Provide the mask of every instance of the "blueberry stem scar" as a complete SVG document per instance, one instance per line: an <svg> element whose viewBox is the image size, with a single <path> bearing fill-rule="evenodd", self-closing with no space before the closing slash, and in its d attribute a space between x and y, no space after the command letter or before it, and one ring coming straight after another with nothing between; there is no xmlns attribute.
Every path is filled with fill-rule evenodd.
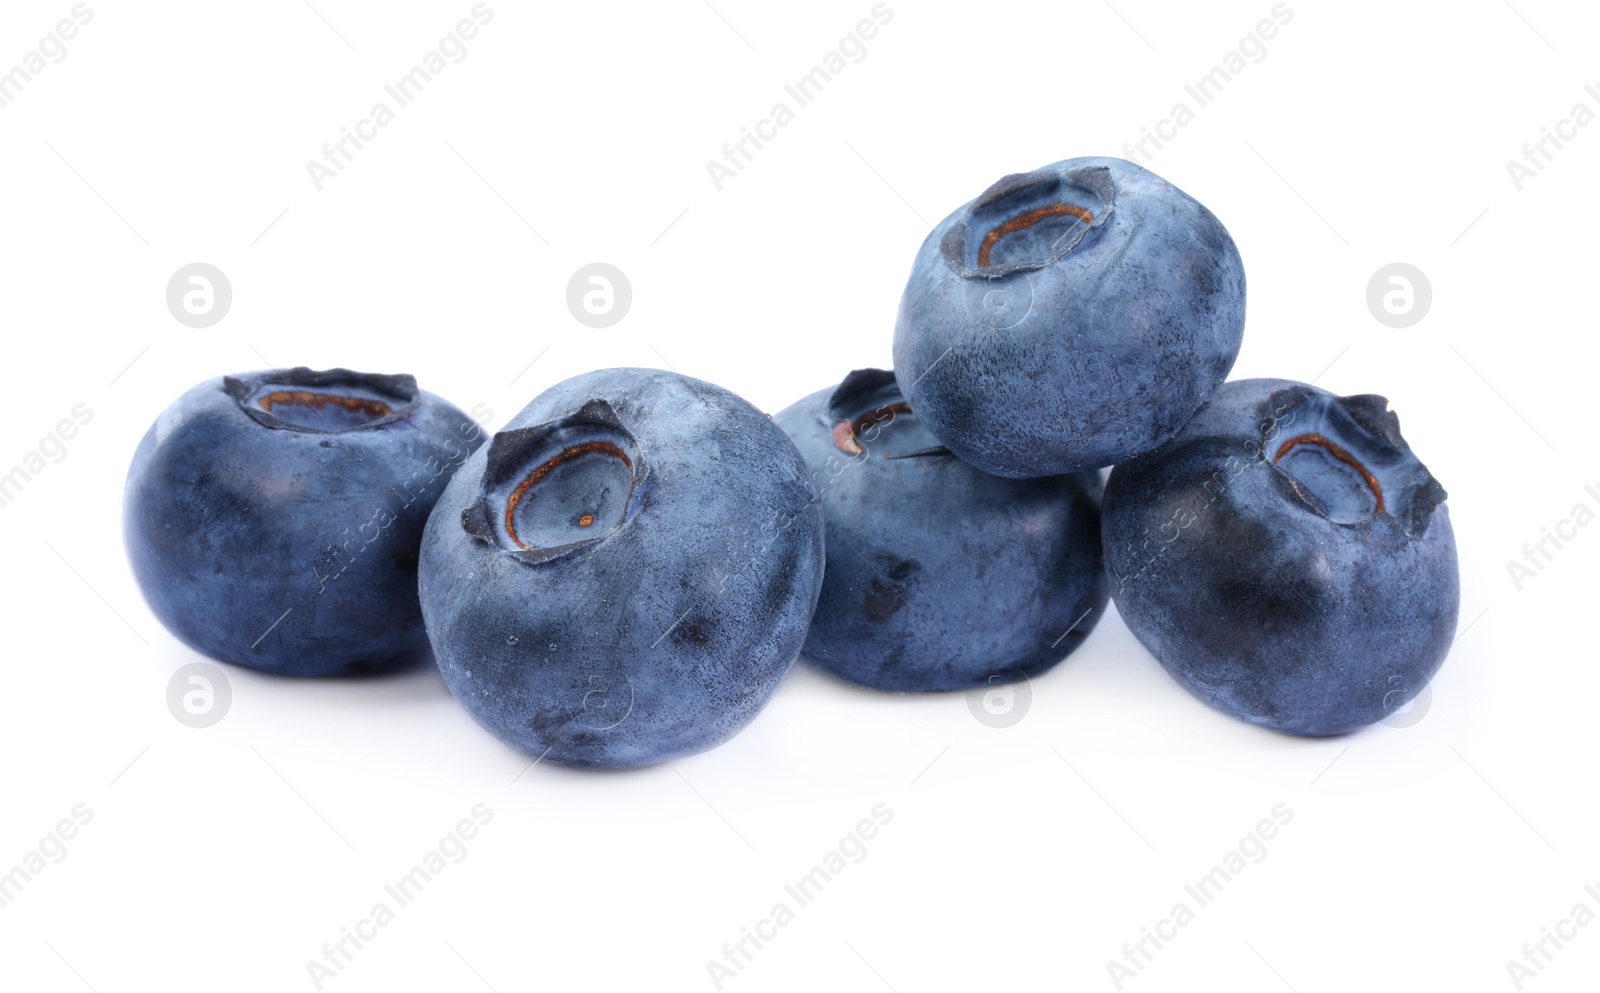
<svg viewBox="0 0 1600 993"><path fill-rule="evenodd" d="M1087 210L1070 204L1058 202L1031 210L1005 221L985 234L978 249L977 264L979 268L989 268L992 248L1004 236L1033 226L1046 218L1060 216L1073 216L1089 224L1093 224L1093 213Z"/></svg>
<svg viewBox="0 0 1600 993"><path fill-rule="evenodd" d="M278 391L260 397L258 401L261 409L270 413L275 406L299 404L319 410L331 404L345 409L353 413L363 413L376 418L387 417L391 412L391 407L379 400L307 391Z"/></svg>
<svg viewBox="0 0 1600 993"><path fill-rule="evenodd" d="M910 403L902 401L892 404L880 406L859 416L853 420L841 420L834 425L833 437L836 447L852 455L860 454L862 450L855 437L861 432L882 422L891 422L899 413L911 413Z"/></svg>
<svg viewBox="0 0 1600 993"><path fill-rule="evenodd" d="M619 459L632 470L632 461L623 449L612 443L603 441L593 441L566 448L537 467L524 478L508 498L504 518L505 527L509 537L523 550L531 550L530 546L522 542L518 536L514 519L516 509L526 492L542 480L554 469L562 463L577 456L597 452Z"/></svg>
<svg viewBox="0 0 1600 993"><path fill-rule="evenodd" d="M1333 457L1357 470L1373 493L1376 500L1375 512L1380 513L1385 511L1385 502L1379 481L1355 456L1323 435L1315 433L1308 433L1286 440L1276 453L1273 460L1276 465L1291 449L1303 444L1315 444L1324 447Z"/></svg>

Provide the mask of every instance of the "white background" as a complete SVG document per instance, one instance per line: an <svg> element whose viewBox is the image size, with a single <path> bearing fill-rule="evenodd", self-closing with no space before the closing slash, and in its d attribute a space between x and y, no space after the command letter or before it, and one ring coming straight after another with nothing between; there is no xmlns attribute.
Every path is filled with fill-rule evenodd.
<svg viewBox="0 0 1600 993"><path fill-rule="evenodd" d="M1600 884L1592 754L1599 678L1592 632L1600 527L1587 527L1519 590L1505 565L1600 487L1593 419L1598 127L1588 126L1518 191L1505 168L1598 84L1594 10L1548 0L1288 4L1294 18L1208 107L1184 92L1269 15L1270 0L1191 5L1143 0L936 7L891 0L892 22L719 193L705 169L870 12L870 1L490 5L494 21L320 193L305 169L471 10L471 2L102 3L77 39L0 112L0 260L7 375L0 399L0 469L16 464L79 402L94 419L0 514L0 556L7 565L0 872L21 861L77 803L94 818L0 914L0 985L13 990L311 990L307 968L479 802L494 820L323 989L715 989L707 970L878 803L894 820L723 989L1115 989L1107 969L1280 803L1293 821L1123 989L1164 990L1515 989L1506 966ZM1249 325L1234 376L1276 375L1390 397L1417 452L1449 490L1463 573L1462 631L1419 723L1322 741L1279 737L1212 712L1182 691L1110 613L1079 653L1032 684L1031 708L1013 728L985 727L960 694L901 699L847 687L800 663L757 722L721 749L642 772L604 775L534 767L473 724L429 667L371 682L276 680L228 666L233 709L210 730L182 727L164 704L169 675L198 657L163 631L142 603L122 555L118 501L135 442L166 403L200 379L273 364L404 372L497 426L549 383L603 365L665 366L727 386L771 412L863 365L888 366L897 296L927 227L1002 175L1078 154L1115 154L1183 101L1196 115L1150 163L1225 220L1249 270ZM588 331L565 308L567 278L594 260L619 265L633 283L633 309L612 332ZM1432 312L1408 330L1381 326L1364 303L1368 278L1395 260L1421 267L1433 284ZM182 327L164 307L168 277L199 260L232 278L233 310L207 331ZM0 9L0 68L22 59L71 8L70 0L13 0ZM1578 990L1600 973L1600 927L1585 927L1524 988Z"/></svg>

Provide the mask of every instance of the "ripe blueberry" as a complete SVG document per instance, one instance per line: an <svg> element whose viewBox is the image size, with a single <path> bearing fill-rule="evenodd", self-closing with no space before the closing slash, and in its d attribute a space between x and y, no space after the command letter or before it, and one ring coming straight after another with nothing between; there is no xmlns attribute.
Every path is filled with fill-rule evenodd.
<svg viewBox="0 0 1600 993"><path fill-rule="evenodd" d="M1302 384L1273 378L1227 382L1182 432L1155 451L1114 468L1103 506L1103 530L1114 599L1126 624L1173 676L1210 705L1255 724L1300 735L1336 735L1381 720L1418 694L1441 664L1453 639L1459 608L1459 565L1444 490L1412 452L1384 398L1370 395L1342 397Z"/></svg>
<svg viewBox="0 0 1600 993"><path fill-rule="evenodd" d="M1245 278L1238 251L1222 223L1200 203L1153 174L1119 158L1076 158L1002 179L940 223L922 244L903 295L894 337L894 364L907 398L929 429L959 457L988 472L1013 478L1050 475L1108 466L1154 448L1179 430L1226 377L1240 348L1245 318Z"/></svg>
<svg viewBox="0 0 1600 993"><path fill-rule="evenodd" d="M962 689L1034 674L1051 667L1081 644L1103 614L1109 593L1101 555L1098 475L1092 472L1028 479L991 476L956 458L934 438L901 394L892 372L866 368L850 374L841 385L810 395L775 416L807 461L822 494L827 530L827 567L822 593L805 647L806 656L831 673L873 688L900 692Z"/></svg>
<svg viewBox="0 0 1600 993"><path fill-rule="evenodd" d="M570 378L537 397L462 468L448 488L425 532L420 571L422 605L435 655L448 686L481 725L514 748L565 765L607 768L639 767L710 747L737 733L760 711L798 655L822 584L824 558L822 508L799 453L768 417L724 388L677 374L645 369L610 369Z"/></svg>
<svg viewBox="0 0 1600 993"><path fill-rule="evenodd" d="M195 386L166 409L143 438L129 468L124 495L124 539L133 572L154 614L175 636L202 654L264 671L289 675L335 675L389 669L418 654L426 645L416 587L417 554L427 516L452 474L482 442L482 432L470 417L441 398L418 389L414 377L301 368L225 376Z"/></svg>

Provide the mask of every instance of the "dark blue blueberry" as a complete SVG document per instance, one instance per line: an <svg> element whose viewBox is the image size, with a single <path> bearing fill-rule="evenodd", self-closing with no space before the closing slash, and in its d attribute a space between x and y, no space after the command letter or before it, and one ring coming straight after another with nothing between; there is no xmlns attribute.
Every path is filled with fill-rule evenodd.
<svg viewBox="0 0 1600 993"><path fill-rule="evenodd" d="M1255 724L1300 735L1338 735L1382 719L1419 694L1443 660L1454 637L1460 603L1457 555L1443 489L1411 451L1383 396L1342 396L1286 380L1254 379L1227 383L1180 433L1156 451L1116 467L1109 478L1103 509L1104 537L1115 602L1128 627L1178 680L1210 705Z"/></svg>
<svg viewBox="0 0 1600 993"><path fill-rule="evenodd" d="M894 691L954 690L1019 678L1049 668L1080 645L1103 613L1109 593L1101 555L1098 474L1092 472L1028 479L1010 479L986 474L960 460L939 444L902 396L892 372L868 369L851 373L840 386L810 395L775 416L807 461L823 499L827 533L827 574L804 654L829 672L872 688Z"/></svg>
<svg viewBox="0 0 1600 993"><path fill-rule="evenodd" d="M217 378L192 388L165 410L140 442L129 470L124 495L124 537L133 572L154 614L174 635L200 653L252 668L287 675L338 675L390 669L420 654L427 646L416 588L418 552L426 519L452 474L483 441L481 430L465 413L433 394L419 390L413 377L297 368Z"/></svg>
<svg viewBox="0 0 1600 993"><path fill-rule="evenodd" d="M1066 160L1029 173L1007 176L939 224L920 248L901 302L894 340L894 364L908 399L930 430L961 458L990 473L1013 477L1052 475L1111 465L1152 449L1177 432L1227 376L1240 347L1245 319L1245 277L1238 251L1224 226L1204 206L1154 174L1122 159L1098 157Z"/></svg>
<svg viewBox="0 0 1600 993"><path fill-rule="evenodd" d="M797 658L822 584L824 559L822 509L800 454L769 418L726 389L680 375L647 369L613 369L584 374L552 387L523 409L453 480L425 532L420 571L423 611L445 682L480 724L505 742L531 755L570 766L633 768L708 748L732 736L755 717Z"/></svg>

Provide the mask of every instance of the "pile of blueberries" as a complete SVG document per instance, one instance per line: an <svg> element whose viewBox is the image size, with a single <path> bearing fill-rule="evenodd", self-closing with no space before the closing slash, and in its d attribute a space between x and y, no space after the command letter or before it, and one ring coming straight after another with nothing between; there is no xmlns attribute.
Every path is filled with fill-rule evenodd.
<svg viewBox="0 0 1600 993"><path fill-rule="evenodd" d="M1422 690L1445 656L1457 625L1460 580L1444 490L1410 450L1383 396L1340 396L1289 379L1226 380L1243 338L1246 281L1235 242L1210 210L1159 177L1116 158L1080 158L1004 178L940 223L918 251L894 331L894 371L860 369L770 418L725 388L652 369L598 370L552 386L490 438L462 411L403 376L298 368L222 377L196 386L160 415L135 452L124 495L124 533L133 571L154 613L184 643L214 658L285 676L346 675L390 670L431 651L450 689L480 724L513 747L572 767L644 766L722 743L755 717L801 653L830 673L878 691L968 690L1040 674L1080 646L1114 597L1126 625L1174 677L1212 707L1265 727L1297 735L1343 734L1393 714Z"/></svg>

